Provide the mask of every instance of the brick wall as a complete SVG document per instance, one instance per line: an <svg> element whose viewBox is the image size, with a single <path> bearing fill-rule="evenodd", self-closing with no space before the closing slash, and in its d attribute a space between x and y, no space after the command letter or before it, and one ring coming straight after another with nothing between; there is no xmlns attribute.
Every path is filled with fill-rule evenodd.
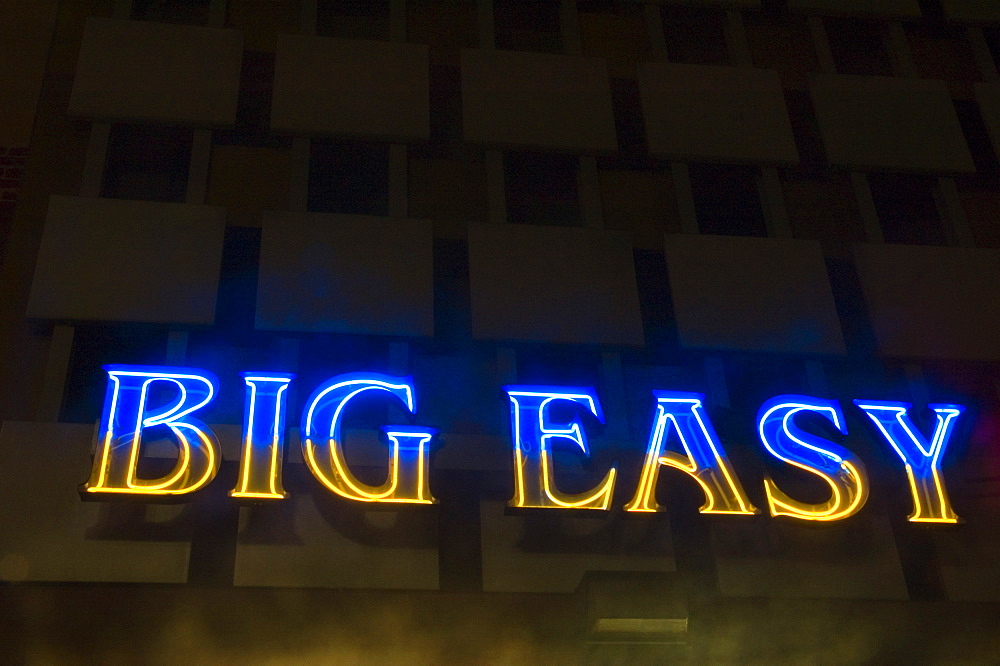
<svg viewBox="0 0 1000 666"><path fill-rule="evenodd" d="M24 170L27 152L27 148L14 148L0 147L0 265L5 255L7 242L12 224L18 191L20 187Z"/></svg>

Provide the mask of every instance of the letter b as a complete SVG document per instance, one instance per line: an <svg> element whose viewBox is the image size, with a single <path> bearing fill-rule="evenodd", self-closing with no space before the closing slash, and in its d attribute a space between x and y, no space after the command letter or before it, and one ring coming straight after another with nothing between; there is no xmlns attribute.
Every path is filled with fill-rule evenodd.
<svg viewBox="0 0 1000 666"><path fill-rule="evenodd" d="M211 373L191 368L111 365L104 368L108 371L109 380L100 429L100 441L91 476L84 488L89 493L116 493L146 495L178 495L192 492L204 486L215 477L219 466L219 446L214 434L205 424L189 415L211 402L218 390L218 381ZM139 479L138 474L143 431L157 426L165 426L176 442L178 449L177 463L171 472L159 479ZM165 405L150 407L151 393L157 388L163 388L175 394Z"/></svg>

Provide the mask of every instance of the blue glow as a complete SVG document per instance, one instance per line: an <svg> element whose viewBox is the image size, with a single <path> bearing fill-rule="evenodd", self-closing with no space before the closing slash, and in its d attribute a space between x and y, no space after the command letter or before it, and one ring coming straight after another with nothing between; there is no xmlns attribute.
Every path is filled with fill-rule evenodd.
<svg viewBox="0 0 1000 666"><path fill-rule="evenodd" d="M825 439L802 430L795 422L795 416L803 412L814 413L824 417L842 434L847 435L845 419L837 401L799 395L781 395L766 401L758 411L758 434L765 448L776 458L820 477L831 487L831 500L821 504L808 504L792 499L781 491L771 479L765 479L765 487L772 515L783 515L799 519L827 521L843 519L855 513L862 508L867 498L867 481L862 463L847 450Z"/></svg>
<svg viewBox="0 0 1000 666"><path fill-rule="evenodd" d="M632 512L653 512L662 510L655 500L655 491L661 466L673 467L689 475L700 485L706 496L706 503L699 510L704 513L753 515L757 511L750 503L731 466L716 433L703 409L704 395L696 393L665 391L652 391L656 401L656 412L640 480L635 496L626 506L626 510ZM664 449L670 429L677 433L685 455Z"/></svg>
<svg viewBox="0 0 1000 666"><path fill-rule="evenodd" d="M219 465L219 446L214 434L205 424L189 415L210 403L218 391L218 381L213 374L198 369L177 367L111 365L105 366L109 379L99 432L100 442L91 476L85 487L89 493L160 494L185 494L202 487L215 477ZM163 478L150 480L137 478L143 430L162 425L169 429L178 446L178 459L174 470ZM173 401L157 409L148 407L150 388L159 384L177 388Z"/></svg>
<svg viewBox="0 0 1000 666"><path fill-rule="evenodd" d="M844 417L837 401L797 395L781 395L764 402L758 413L758 432L765 447L772 455L786 462L803 464L836 475L845 458L845 450L829 441L805 432L794 423L794 415L804 411L820 414L833 424L841 434L847 434Z"/></svg>
<svg viewBox="0 0 1000 666"><path fill-rule="evenodd" d="M281 483L281 475L285 429L287 390L294 374L249 372L242 374L247 387L245 406L245 414L242 439L243 445L239 477L236 487L230 494L235 497L262 499L279 499L286 496Z"/></svg>
<svg viewBox="0 0 1000 666"><path fill-rule="evenodd" d="M515 496L509 504L515 507L542 508L607 509L610 502L617 470L613 466L597 489L585 493L569 495L555 489L551 448L554 440L568 440L587 457L589 452L586 435L579 421L575 418L565 423L554 423L548 409L556 402L580 404L603 424L604 417L594 389L541 386L507 386L505 390L511 402L511 418L514 448Z"/></svg>
<svg viewBox="0 0 1000 666"><path fill-rule="evenodd" d="M938 522L953 523L958 522L958 517L952 509L941 472L941 459L947 448L959 416L966 410L963 406L952 404L928 404L936 416L935 428L930 443L915 427L908 413L912 405L906 402L854 400L854 404L868 416L905 465L914 502L914 510L908 520L915 522Z"/></svg>
<svg viewBox="0 0 1000 666"><path fill-rule="evenodd" d="M348 470L343 451L342 425L344 409L352 399L367 391L386 392L404 404L409 413L415 413L415 400L411 377L393 377L376 373L348 373L332 378L318 387L307 403L303 413L301 433L304 457L312 473L330 490L346 498L358 501L429 504L435 501L430 493L428 476L429 464L429 443L436 433L433 429L408 426L390 426L382 429L390 443L389 471L386 482L376 487L362 483Z"/></svg>

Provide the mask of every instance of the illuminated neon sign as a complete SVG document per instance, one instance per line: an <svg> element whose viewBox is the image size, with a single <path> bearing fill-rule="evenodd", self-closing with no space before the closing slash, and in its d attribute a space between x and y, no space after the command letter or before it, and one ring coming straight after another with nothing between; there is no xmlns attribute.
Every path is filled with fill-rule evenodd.
<svg viewBox="0 0 1000 666"><path fill-rule="evenodd" d="M192 415L208 406L218 393L218 380L211 373L195 368L107 365L109 377L91 476L82 489L85 496L110 494L138 496L181 495L201 489L217 475L221 456L218 439L207 425ZM415 418L419 410L412 378L370 373L337 375L318 386L304 405L300 426L302 453L308 469L322 486L348 500L373 503L434 504L430 483L430 447L438 431L421 425L387 425L379 428L389 453L384 483L373 487L359 480L346 461L343 418L360 394L387 400ZM600 402L592 387L505 386L510 412L515 493L508 506L521 509L609 510L619 474L617 465L610 465L602 480L585 492L567 493L557 487L554 447L588 457L587 421L605 422ZM854 515L864 507L871 486L862 460L832 439L804 430L802 421L811 418L836 438L848 435L845 416L838 401L800 395L780 395L764 402L757 415L757 435L764 450L776 459L822 480L828 487L827 500L811 504L785 493L771 477L764 478L764 492L770 516L809 521L838 521ZM681 472L698 485L705 497L702 514L752 515L758 512L744 490L705 409L704 395L654 390L655 410L636 489L623 509L632 514L661 512L655 496L664 467ZM912 404L854 399L854 405L904 464L914 504L910 522L956 523L959 519L950 504L940 464L965 408L950 404L929 404L937 419L932 433L925 437L911 419ZM246 389L239 476L231 497L261 502L286 498L282 483L288 390L295 375L263 372L242 373ZM159 477L141 469L143 441L167 437L179 451L173 469Z"/></svg>
<svg viewBox="0 0 1000 666"><path fill-rule="evenodd" d="M612 467L599 485L588 492L572 495L563 494L556 489L554 481L554 467L552 457L552 444L554 440L565 440L577 446L585 456L590 454L585 433L578 418L565 423L554 423L550 413L552 406L567 403L585 406L587 412L603 423L603 415L596 395L592 389L531 386L513 386L505 388L510 400L514 455L515 494L510 506L522 508L565 508L606 510L610 505L617 469Z"/></svg>
<svg viewBox="0 0 1000 666"><path fill-rule="evenodd" d="M189 415L210 403L218 392L218 382L214 375L205 371L185 368L159 368L143 366L107 366L109 380L100 427L99 445L91 476L85 486L87 493L121 493L141 495L178 495L192 492L204 486L214 478L219 468L220 454L218 442L212 432L205 424ZM179 452L176 467L163 478L139 479L138 470L143 433L167 428L176 440ZM152 392L157 389L173 390L174 396L163 406L151 409L148 404Z"/></svg>
<svg viewBox="0 0 1000 666"><path fill-rule="evenodd" d="M713 427L704 412L702 394L654 391L657 400L656 413L638 488L634 497L626 506L626 510L632 512L654 512L662 509L656 504L655 493L660 466L669 466L687 473L700 485L706 496L706 503L699 509L703 513L738 514L753 514L757 511L750 503L727 459ZM678 434L684 454L665 449L665 444L671 428Z"/></svg>
<svg viewBox="0 0 1000 666"><path fill-rule="evenodd" d="M794 421L795 416L803 412L817 413L832 423L840 434L847 435L845 418L837 402L796 395L783 395L765 402L758 414L758 434L766 449L778 459L820 477L831 487L830 500L821 504L807 504L793 499L780 490L771 479L765 479L765 488L771 515L818 521L832 521L842 519L857 513L867 500L868 484L864 466L859 459L842 447L804 431Z"/></svg>
<svg viewBox="0 0 1000 666"><path fill-rule="evenodd" d="M247 388L242 442L244 446L241 458L239 478L235 489L230 492L231 496L245 498L270 498L279 499L286 496L281 484L281 467L283 459L287 390L294 376L285 374L243 373Z"/></svg>
<svg viewBox="0 0 1000 666"><path fill-rule="evenodd" d="M430 504L434 502L429 489L429 464L428 445L436 433L434 429L399 426L383 427L382 432L391 443L386 483L378 487L369 486L356 479L344 460L342 427L344 411L353 398L367 391L386 393L400 401L412 415L416 410L412 380L371 373L353 373L335 377L322 384L307 402L301 426L303 453L309 469L324 486L345 498L359 501Z"/></svg>

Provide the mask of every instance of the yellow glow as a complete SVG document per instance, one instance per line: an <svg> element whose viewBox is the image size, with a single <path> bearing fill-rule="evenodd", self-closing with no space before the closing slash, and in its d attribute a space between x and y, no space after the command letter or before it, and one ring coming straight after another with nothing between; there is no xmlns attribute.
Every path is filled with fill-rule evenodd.
<svg viewBox="0 0 1000 666"><path fill-rule="evenodd" d="M732 470L728 459L720 453L699 414L694 412L701 431L706 436L713 461L712 466L700 467L692 455L688 441L683 435L674 415L667 413L661 408L647 452L636 493L632 500L625 505L625 511L651 513L663 510L654 497L661 466L672 467L685 473L698 483L706 497L706 502L699 510L701 514L754 515L757 511L750 502ZM666 428L668 422L672 424L680 439L686 455L673 451L662 451L666 441Z"/></svg>
<svg viewBox="0 0 1000 666"><path fill-rule="evenodd" d="M547 508L607 510L611 502L617 470L613 466L597 487L584 493L569 494L559 491L555 484L554 465L549 442L554 438L563 438L577 445L583 453L587 454L586 438L580 424L574 421L560 427L546 422L546 406L558 400L576 403L587 407L592 414L601 418L599 405L595 396L586 389L568 390L557 387L506 387L511 403L514 448L515 495L508 505L517 508ZM527 419L527 429L522 428L522 418ZM520 399L526 399L529 406L522 406ZM529 453L539 455L525 455L526 446Z"/></svg>
<svg viewBox="0 0 1000 666"><path fill-rule="evenodd" d="M340 446L332 438L329 442L329 449L331 460L341 481L353 492L355 498L363 498L367 501L378 501L392 494L398 483L398 445L394 444L390 453L389 470L387 481L383 486L377 489L360 483L349 473L341 456ZM352 497L349 492L346 497Z"/></svg>
<svg viewBox="0 0 1000 666"><path fill-rule="evenodd" d="M128 469L127 484L130 488L142 488L147 491L155 491L162 490L174 484L187 473L191 454L189 441L180 432L174 431L178 439L178 445L179 451L178 462L173 475L158 482L143 483L136 479L136 470L139 456L140 440L138 434L133 439L131 450L130 464Z"/></svg>
<svg viewBox="0 0 1000 666"><path fill-rule="evenodd" d="M749 502L742 489L734 480L732 473L728 468L728 462L721 458L717 458L726 484L720 484L715 476L706 474L689 458L674 452L667 452L651 463L648 456L644 465L639 485L635 496L625 507L626 511L655 513L664 509L655 501L655 489L660 466L672 467L688 474L702 489L706 497L706 504L699 509L701 513L714 514L754 515L757 511ZM737 507L719 509L717 497L724 493L731 496ZM713 483L714 487L702 479L707 475ZM731 504L730 500L726 500L726 504Z"/></svg>
<svg viewBox="0 0 1000 666"><path fill-rule="evenodd" d="M88 484L87 489L88 492L96 492L105 486L107 479L112 435L110 429L103 438L101 450L101 461L99 465L98 478L94 484Z"/></svg>
<svg viewBox="0 0 1000 666"><path fill-rule="evenodd" d="M926 482L918 485L911 465L907 464L906 471L914 503L913 512L908 516L908 520L912 522L955 524L959 522L958 516L953 510L945 490L938 468L931 469L935 490L933 494L926 487Z"/></svg>
<svg viewBox="0 0 1000 666"><path fill-rule="evenodd" d="M217 466L214 442L203 433L193 428L201 441L207 459L202 477L192 483L185 482L190 473L191 445L185 436L175 426L171 427L178 439L179 455L178 462L172 476L153 482L144 482L135 477L140 442L138 438L134 438L131 448L126 487L109 487L87 484L84 489L90 493L112 493L146 495L172 495L189 493L201 488L214 478ZM105 437L105 449L102 453L102 466L98 483L106 483L107 474L104 467L109 456L107 449L110 443L110 437Z"/></svg>
<svg viewBox="0 0 1000 666"><path fill-rule="evenodd" d="M607 510L611 502L617 470L612 466L600 484L593 491L577 494L568 494L560 492L555 486L553 479L554 474L552 458L546 447L541 447L541 488L543 497L542 501L532 504L527 502L525 488L526 480L524 472L525 460L519 446L515 451L517 472L515 476L516 480L516 492L513 506L521 508L558 508Z"/></svg>
<svg viewBox="0 0 1000 666"><path fill-rule="evenodd" d="M865 412L904 463L914 505L913 511L908 518L911 522L956 524L960 519L951 507L940 468L940 460L945 451L956 421L965 408L954 404L930 404L926 406L936 412L937 422L930 443L918 431L908 416L908 410L913 406L907 403L854 400L855 404Z"/></svg>
<svg viewBox="0 0 1000 666"><path fill-rule="evenodd" d="M201 488L213 479L218 469L217 443L203 424L181 420L186 415L210 402L216 391L213 382L203 376L175 373L153 373L121 369L109 370L110 386L110 400L104 421L105 431L101 440L101 448L90 479L83 488L89 493L110 493L140 495L175 495L189 493ZM178 453L176 465L170 474L160 479L144 480L137 478L137 470L140 459L143 427L164 424L175 437ZM135 421L130 430L131 436L123 441L116 439L113 426L118 416L119 396L122 389L121 377L142 377L146 380L139 386L132 386L129 390L139 395L136 403L126 403L129 414L135 413ZM180 398L175 406L154 416L146 416L146 403L149 385L158 380L171 381L180 389ZM182 410L188 403L188 391L181 379L194 379L205 383L208 389L201 397L201 402ZM191 441L185 431L195 433L197 444Z"/></svg>
<svg viewBox="0 0 1000 666"><path fill-rule="evenodd" d="M269 499L282 499L287 496L280 483L281 465L280 455L282 448L282 433L280 429L283 424L281 415L283 407L282 397L288 387L287 381L279 387L275 397L275 406L271 421L272 430L269 448L269 462L266 472L266 491L258 487L250 488L252 481L256 487L261 485L261 479L255 478L253 436L256 414L257 387L251 379L257 380L276 381L272 378L253 377L245 380L251 390L239 479L237 483L237 488L230 492L230 496L238 498Z"/></svg>
<svg viewBox="0 0 1000 666"><path fill-rule="evenodd" d="M249 491L252 448L251 439L248 435L241 462L240 478L238 482L240 489L229 492L232 497L282 499L287 496L287 492L280 492L276 491L279 467L278 463L279 443L279 436L274 436L270 449L270 472L268 480L269 492Z"/></svg>
<svg viewBox="0 0 1000 666"><path fill-rule="evenodd" d="M108 428L103 439L101 453L101 461L98 470L98 480L94 483L88 483L85 489L89 492L97 492L105 486L107 481L108 472L110 465L111 444L113 435L111 429ZM118 378L113 373L108 375L114 386L114 389L111 396L110 414L115 415L117 411L120 382Z"/></svg>
<svg viewBox="0 0 1000 666"><path fill-rule="evenodd" d="M306 462L315 477L329 490L347 499L365 502L375 502L421 504L433 504L437 501L430 496L425 468L428 463L425 450L429 437L419 445L417 453L417 467L414 487L406 488L411 484L403 483L401 489L401 470L398 440L390 437L391 444L388 477L386 483L377 487L369 486L358 481L350 471L342 457L341 445L334 439L328 439L328 448L330 455L331 476L317 461L314 442L310 439L305 440Z"/></svg>
<svg viewBox="0 0 1000 666"><path fill-rule="evenodd" d="M788 463L822 478L832 489L832 497L828 502L820 504L811 504L800 502L791 498L781 491L771 479L764 480L771 516L785 516L798 519L817 521L837 521L852 516L862 508L868 496L868 488L863 465L858 461L844 460L841 465L843 472L840 479L835 479L815 469L788 459Z"/></svg>

